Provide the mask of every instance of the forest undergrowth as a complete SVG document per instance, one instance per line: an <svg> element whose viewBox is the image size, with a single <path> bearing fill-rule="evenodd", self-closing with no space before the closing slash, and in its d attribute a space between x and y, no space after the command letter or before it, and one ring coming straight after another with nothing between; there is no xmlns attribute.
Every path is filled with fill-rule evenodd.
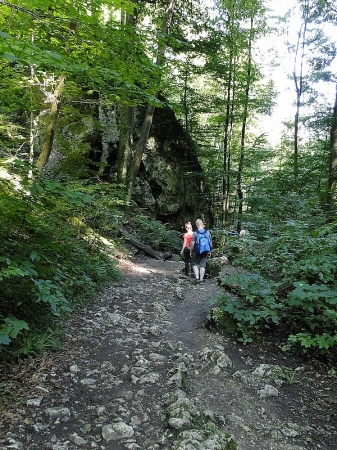
<svg viewBox="0 0 337 450"><path fill-rule="evenodd" d="M64 319L91 300L96 292L119 279L118 259L129 254L128 244L120 230L125 229L133 232L141 241L159 251L169 251L178 254L182 243L182 232L163 224L144 211L126 202L124 192L119 186L90 179L79 181L54 180L46 178L30 181L22 177L13 191L11 178L2 178L0 182L0 211L2 219L1 238L3 249L0 259L0 279L2 295L0 310L0 350L4 360L13 360L48 350L52 351L60 348L60 336ZM215 299L218 324L230 318L233 326L232 332L239 342L246 343L261 339L266 335L281 336L279 344L285 352L299 352L315 360L335 364L337 312L336 254L337 242L336 223L326 223L323 216L316 215L313 221L304 216L267 227L267 217L249 223L249 234L243 240L231 235L224 229L211 228L214 242L213 259L218 261L218 274L224 292ZM221 276L223 255L235 266L244 270L230 276ZM27 168L23 163L10 168L18 178Z"/></svg>

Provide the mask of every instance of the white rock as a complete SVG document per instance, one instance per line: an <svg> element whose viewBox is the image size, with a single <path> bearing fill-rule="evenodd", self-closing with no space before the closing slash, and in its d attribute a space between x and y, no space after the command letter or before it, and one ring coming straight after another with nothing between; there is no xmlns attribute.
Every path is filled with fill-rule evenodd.
<svg viewBox="0 0 337 450"><path fill-rule="evenodd" d="M81 437L76 433L73 433L70 437L71 440L74 444L79 445L83 445L87 444L87 441Z"/></svg>
<svg viewBox="0 0 337 450"><path fill-rule="evenodd" d="M160 376L158 373L149 373L151 374L141 376L139 382L141 383L139 384L150 383L155 383L159 380Z"/></svg>
<svg viewBox="0 0 337 450"><path fill-rule="evenodd" d="M114 440L120 440L133 437L134 433L134 429L130 426L123 422L117 422L119 423L105 425L102 429L102 435L104 439L108 442Z"/></svg>
<svg viewBox="0 0 337 450"><path fill-rule="evenodd" d="M49 426L50 425L46 425L39 423L37 423L33 425L34 430L37 432L43 431L47 429Z"/></svg>
<svg viewBox="0 0 337 450"><path fill-rule="evenodd" d="M70 417L70 412L69 408L63 407L50 407L52 408L48 408L45 410L45 414L52 418Z"/></svg>
<svg viewBox="0 0 337 450"><path fill-rule="evenodd" d="M299 434L299 432L292 428L283 428L281 431L284 436L289 437L297 437Z"/></svg>
<svg viewBox="0 0 337 450"><path fill-rule="evenodd" d="M43 397L37 397L39 398L29 399L26 401L26 405L29 406L39 407L41 404Z"/></svg>
<svg viewBox="0 0 337 450"><path fill-rule="evenodd" d="M78 365L75 364L69 367L71 368L69 369L71 373L75 374L79 372L80 370L78 366Z"/></svg>
<svg viewBox="0 0 337 450"><path fill-rule="evenodd" d="M52 446L52 450L68 450L69 447L68 447L70 443L70 441L66 441L62 443L59 442L55 444Z"/></svg>
<svg viewBox="0 0 337 450"><path fill-rule="evenodd" d="M172 376L171 376L167 383L169 385L175 384L178 388L181 388L182 386L182 375L180 371L179 371Z"/></svg>
<svg viewBox="0 0 337 450"><path fill-rule="evenodd" d="M112 323L113 325L117 325L117 324L122 322L122 316L120 314L114 313L108 313L108 318L111 324Z"/></svg>
<svg viewBox="0 0 337 450"><path fill-rule="evenodd" d="M94 385L96 382L96 380L91 378L87 378L83 379L80 381L82 385Z"/></svg>
<svg viewBox="0 0 337 450"><path fill-rule="evenodd" d="M219 366L215 366L211 371L212 374L217 375L221 372L221 370Z"/></svg>
<svg viewBox="0 0 337 450"><path fill-rule="evenodd" d="M279 392L277 389L270 385L265 385L265 387L264 388L257 391L261 398L265 398L274 396L278 396Z"/></svg>
<svg viewBox="0 0 337 450"><path fill-rule="evenodd" d="M96 409L96 411L98 415L99 416L103 416L105 414L106 410L105 406L98 406Z"/></svg>
<svg viewBox="0 0 337 450"><path fill-rule="evenodd" d="M175 418L177 417L171 418L169 420L169 425L173 428L179 430L190 426L192 422L191 416L186 412L185 412L183 416L184 417Z"/></svg>
<svg viewBox="0 0 337 450"><path fill-rule="evenodd" d="M217 360L217 366L220 366L218 367L223 368L232 367L233 364L232 363L231 359L224 353L222 353Z"/></svg>
<svg viewBox="0 0 337 450"><path fill-rule="evenodd" d="M166 357L163 355L155 353L151 353L149 356L149 359L154 362L162 362L166 360Z"/></svg>
<svg viewBox="0 0 337 450"><path fill-rule="evenodd" d="M19 441L16 440L12 438L8 438L9 443L10 441L10 446L7 448L19 450L24 449L24 448L23 444Z"/></svg>

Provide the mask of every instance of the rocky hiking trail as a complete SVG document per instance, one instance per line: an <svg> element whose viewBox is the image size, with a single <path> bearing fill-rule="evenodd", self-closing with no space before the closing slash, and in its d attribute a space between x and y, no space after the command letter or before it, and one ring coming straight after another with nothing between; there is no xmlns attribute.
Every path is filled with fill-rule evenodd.
<svg viewBox="0 0 337 450"><path fill-rule="evenodd" d="M313 367L308 363L289 357L269 344L240 346L230 337L209 331L205 326L208 308L205 301L221 291L217 281L208 279L204 285L197 286L181 274L183 265L180 261L159 261L141 256L121 263L123 277L118 285L109 287L90 305L74 314L66 326L64 347L62 351L22 362L18 367L3 367L0 376L1 393L11 393L15 401L2 407L0 425L0 449L45 450L103 449L108 450L228 450L237 448L241 450L337 450L336 403L336 375Z"/></svg>

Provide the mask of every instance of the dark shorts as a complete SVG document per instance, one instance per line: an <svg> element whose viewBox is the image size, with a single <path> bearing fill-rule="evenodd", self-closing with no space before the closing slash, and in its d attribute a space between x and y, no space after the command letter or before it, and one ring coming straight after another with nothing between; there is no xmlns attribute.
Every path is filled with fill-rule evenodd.
<svg viewBox="0 0 337 450"><path fill-rule="evenodd" d="M208 252L205 252L199 255L195 252L193 252L192 255L192 265L195 266L206 267Z"/></svg>

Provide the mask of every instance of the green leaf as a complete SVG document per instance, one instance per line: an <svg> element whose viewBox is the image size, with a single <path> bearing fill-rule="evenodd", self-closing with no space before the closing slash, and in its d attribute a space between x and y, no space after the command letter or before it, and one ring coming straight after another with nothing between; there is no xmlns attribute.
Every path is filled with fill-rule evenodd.
<svg viewBox="0 0 337 450"><path fill-rule="evenodd" d="M38 183L34 183L34 184L30 190L30 191L32 195L41 194L44 192L44 188Z"/></svg>
<svg viewBox="0 0 337 450"><path fill-rule="evenodd" d="M58 54L54 52L47 51L46 53L51 57L56 59L58 60L62 60L62 57Z"/></svg>
<svg viewBox="0 0 337 450"><path fill-rule="evenodd" d="M11 62L13 62L17 61L17 57L15 55L5 52L4 53L4 57Z"/></svg>
<svg viewBox="0 0 337 450"><path fill-rule="evenodd" d="M32 251L30 255L31 262L32 261L36 260L39 261L41 259L37 252L36 251Z"/></svg>
<svg viewBox="0 0 337 450"><path fill-rule="evenodd" d="M24 329L29 329L29 328L28 324L24 321L16 318L17 317L10 316L12 317L7 317L4 321L5 323L1 326L0 331L0 333L2 333L11 337L12 338L16 338L20 331Z"/></svg>
<svg viewBox="0 0 337 450"><path fill-rule="evenodd" d="M0 36L4 38L5 39L14 39L12 36L5 32L1 31L0 32Z"/></svg>
<svg viewBox="0 0 337 450"><path fill-rule="evenodd" d="M8 345L11 341L11 340L8 335L9 334L6 334L0 331L0 346L1 344L6 345Z"/></svg>

